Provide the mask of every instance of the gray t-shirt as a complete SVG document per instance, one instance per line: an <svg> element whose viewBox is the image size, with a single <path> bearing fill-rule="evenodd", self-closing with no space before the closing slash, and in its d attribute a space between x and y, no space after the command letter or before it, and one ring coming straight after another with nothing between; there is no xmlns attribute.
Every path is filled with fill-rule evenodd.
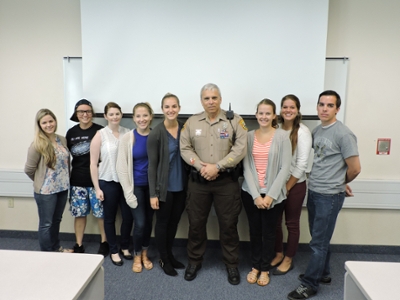
<svg viewBox="0 0 400 300"><path fill-rule="evenodd" d="M345 126L342 122L338 121L332 125L324 128L320 125L315 128L312 133L314 153L314 160L309 179L309 189L318 193L329 194L336 194L345 191L345 182L347 167L345 160L346 159L353 156L358 156L357 141L356 137L349 128Z"/></svg>

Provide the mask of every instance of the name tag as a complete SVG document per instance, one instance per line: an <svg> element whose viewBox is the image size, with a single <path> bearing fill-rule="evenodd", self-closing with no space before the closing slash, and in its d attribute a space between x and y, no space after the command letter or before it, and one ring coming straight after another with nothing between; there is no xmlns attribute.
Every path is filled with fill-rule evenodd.
<svg viewBox="0 0 400 300"><path fill-rule="evenodd" d="M220 131L220 139L225 139L229 138L229 132L226 131L228 130L224 129Z"/></svg>

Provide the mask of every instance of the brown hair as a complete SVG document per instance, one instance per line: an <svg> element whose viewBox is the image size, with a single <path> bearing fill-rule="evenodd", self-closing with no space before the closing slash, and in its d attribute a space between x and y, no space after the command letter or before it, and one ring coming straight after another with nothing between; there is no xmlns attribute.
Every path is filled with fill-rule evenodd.
<svg viewBox="0 0 400 300"><path fill-rule="evenodd" d="M284 103L286 100L290 100L294 101L297 109L298 109L298 113L295 119L294 118L292 129L290 133L290 137L292 148L292 154L293 154L297 146L298 140L298 132L302 118L302 116L300 112L300 107L301 107L299 98L293 94L289 94L289 95L284 96L281 101L281 107L282 109ZM280 121L283 125L284 119L281 115L280 117Z"/></svg>
<svg viewBox="0 0 400 300"><path fill-rule="evenodd" d="M109 109L114 108L116 108L122 113L121 107L116 103L114 102L109 102L105 105L104 110L104 114L106 115L108 113Z"/></svg>
<svg viewBox="0 0 400 300"><path fill-rule="evenodd" d="M170 98L175 98L177 101L178 106L180 107L180 102L179 98L175 95L171 93L168 93L164 95L161 101L161 108L163 108L164 102L165 99Z"/></svg>
<svg viewBox="0 0 400 300"><path fill-rule="evenodd" d="M261 100L257 105L256 113L258 113L258 109L260 105L268 105L272 107L273 109L273 114L277 115L276 114L276 107L275 103L271 100L267 98L264 98L266 99ZM277 128L278 126L277 117L275 117L272 121L272 126L273 128Z"/></svg>

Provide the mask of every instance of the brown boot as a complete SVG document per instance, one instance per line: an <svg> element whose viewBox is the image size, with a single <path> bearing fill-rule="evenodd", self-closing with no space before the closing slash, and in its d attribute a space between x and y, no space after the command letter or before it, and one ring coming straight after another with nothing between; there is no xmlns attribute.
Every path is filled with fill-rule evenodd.
<svg viewBox="0 0 400 300"><path fill-rule="evenodd" d="M133 272L138 273L142 272L142 260L140 255L135 255L134 258L132 269Z"/></svg>
<svg viewBox="0 0 400 300"><path fill-rule="evenodd" d="M149 259L147 256L147 248L146 250L142 250L141 256L144 268L148 270L151 270L153 268L153 264Z"/></svg>

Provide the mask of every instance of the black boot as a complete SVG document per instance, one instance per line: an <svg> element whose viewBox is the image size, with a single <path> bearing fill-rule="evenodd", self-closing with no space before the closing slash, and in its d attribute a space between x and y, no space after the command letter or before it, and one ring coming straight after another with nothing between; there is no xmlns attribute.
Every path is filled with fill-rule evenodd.
<svg viewBox="0 0 400 300"><path fill-rule="evenodd" d="M172 254L171 252L168 256L169 259L173 268L178 269L185 269L185 265L179 261L175 259L175 258Z"/></svg>
<svg viewBox="0 0 400 300"><path fill-rule="evenodd" d="M159 262L161 268L163 269L164 273L170 276L177 276L178 274L169 260L167 259L164 260L160 259Z"/></svg>

